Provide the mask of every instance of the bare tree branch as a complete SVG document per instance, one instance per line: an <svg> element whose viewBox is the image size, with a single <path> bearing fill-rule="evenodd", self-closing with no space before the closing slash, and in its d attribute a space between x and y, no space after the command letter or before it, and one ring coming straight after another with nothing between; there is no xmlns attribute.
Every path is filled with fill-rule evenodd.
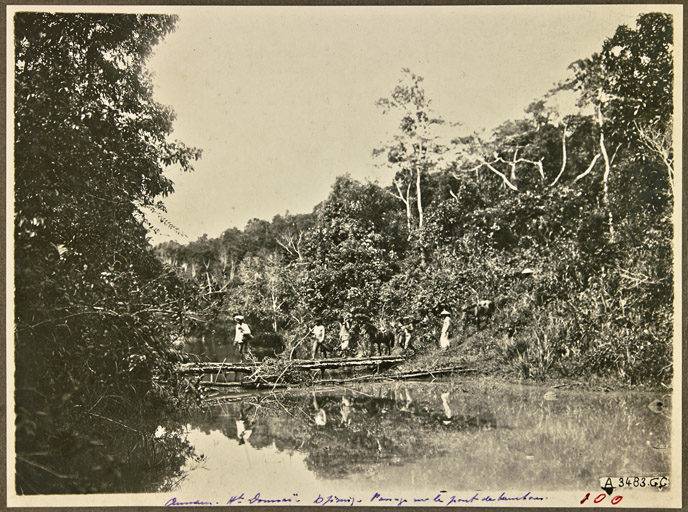
<svg viewBox="0 0 688 512"><path fill-rule="evenodd" d="M301 261L303 259L301 249L301 243L303 239L304 232L302 230L298 230L298 234L297 237L294 233L290 232L279 235L281 236L275 241L286 250L288 254L295 256Z"/></svg>
<svg viewBox="0 0 688 512"><path fill-rule="evenodd" d="M404 196L401 189L399 180L395 179L393 182L397 190L397 194L389 191L385 190L387 193L400 200L404 203L406 209L407 219L407 227L410 236L411 230L411 218L410 193L410 189L411 185L410 180L407 185L406 192L406 196Z"/></svg>
<svg viewBox="0 0 688 512"><path fill-rule="evenodd" d="M492 165L492 163L485 161L487 160L483 160L481 165L485 165L490 171L499 176L507 187L515 191L518 191L518 188L512 183L509 180L506 176Z"/></svg>
<svg viewBox="0 0 688 512"><path fill-rule="evenodd" d="M506 161L500 156L496 156L495 162L499 162L510 166L510 181L514 182L516 178L516 169L518 164L523 163L527 163L536 166L540 175L542 181L545 179L544 171L542 162L544 157L537 161L532 160L524 158L517 158L518 152L521 148L517 147L515 151L511 161Z"/></svg>
<svg viewBox="0 0 688 512"><path fill-rule="evenodd" d="M517 160L517 163L523 162L531 164L537 167L542 181L546 180L545 179L544 171L542 162L544 158L544 156L537 161L521 158Z"/></svg>
<svg viewBox="0 0 688 512"><path fill-rule="evenodd" d="M550 187L554 186L558 182L560 178L563 174L565 170L567 162L567 147L566 143L567 131L567 126L565 123L562 135L562 162L560 171L553 182L550 185Z"/></svg>
<svg viewBox="0 0 688 512"><path fill-rule="evenodd" d="M601 154L597 153L593 158L590 164L586 170L582 173L577 176L573 181L573 183L577 182L578 181L586 176L591 172L595 165L598 159L600 158Z"/></svg>
<svg viewBox="0 0 688 512"><path fill-rule="evenodd" d="M496 161L504 163L510 166L510 180L513 182L516 178L515 170L516 172L517 156L521 147L517 146L514 151L512 158L512 161L508 162L501 157L502 156L497 156Z"/></svg>

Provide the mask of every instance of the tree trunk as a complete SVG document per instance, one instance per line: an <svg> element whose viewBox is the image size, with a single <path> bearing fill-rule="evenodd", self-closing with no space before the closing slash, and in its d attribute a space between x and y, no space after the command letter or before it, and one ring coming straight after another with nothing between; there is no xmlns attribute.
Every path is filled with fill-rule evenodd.
<svg viewBox="0 0 688 512"><path fill-rule="evenodd" d="M208 289L208 293L212 293L213 289L212 288L211 278L209 274L210 262L211 261L204 261L203 264L204 265L207 282Z"/></svg>
<svg viewBox="0 0 688 512"><path fill-rule="evenodd" d="M613 221L613 215L609 201L609 189L608 184L611 167L610 159L608 155L604 138L603 125L603 117L601 108L598 108L598 122L600 130L600 136L599 143L604 162L605 168L603 179L603 202L608 212L609 224L609 232L612 243L615 235Z"/></svg>
<svg viewBox="0 0 688 512"><path fill-rule="evenodd" d="M568 125L564 124L564 128L562 136L562 162L559 174L557 175L555 179L549 186L554 186L558 182L560 178L563 174L566 168L567 160L567 147L566 142L567 130L567 126Z"/></svg>
<svg viewBox="0 0 688 512"><path fill-rule="evenodd" d="M423 208L422 204L421 183L421 171L419 167L416 167L416 181L417 201L418 215L419 213L418 227L420 230L423 226Z"/></svg>
<svg viewBox="0 0 688 512"><path fill-rule="evenodd" d="M405 362L404 356L376 356L374 357L352 358L317 360L295 360L291 362L289 368L295 371L304 371L325 369L368 367L388 367ZM183 363L177 371L181 374L215 374L221 371L229 372L230 371L248 372L255 373L256 368L264 368L269 372L269 366L265 366L260 363L244 362L237 363L227 362L201 362L199 363Z"/></svg>
<svg viewBox="0 0 688 512"><path fill-rule="evenodd" d="M273 322L272 320L273 328L273 332L277 334L277 305L274 290L271 290L272 309L273 311Z"/></svg>
<svg viewBox="0 0 688 512"><path fill-rule="evenodd" d="M519 148L517 147L514 152L512 160L512 162L510 162L510 180L512 183L515 182L516 178L517 154L518 155Z"/></svg>
<svg viewBox="0 0 688 512"><path fill-rule="evenodd" d="M394 183L397 190L398 195L393 195L401 200L404 204L406 209L407 223L408 236L410 240L410 238L412 229L411 225L412 215L410 204L410 182L407 184L406 195L403 195L398 181L395 178Z"/></svg>

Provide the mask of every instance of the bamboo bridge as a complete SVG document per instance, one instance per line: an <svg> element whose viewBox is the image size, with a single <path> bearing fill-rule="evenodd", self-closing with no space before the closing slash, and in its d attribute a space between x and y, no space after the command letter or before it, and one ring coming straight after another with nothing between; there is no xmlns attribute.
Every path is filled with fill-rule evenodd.
<svg viewBox="0 0 688 512"><path fill-rule="evenodd" d="M251 389L286 387L299 383L303 378L311 384L328 384L348 382L382 380L397 380L419 378L433 378L454 373L467 373L476 371L463 364L440 368L391 373L379 373L383 370L389 369L405 361L405 357L397 355L393 356L378 356L358 358L339 358L315 360L289 360L273 362L202 362L181 364L179 373L195 380L196 385L201 389L253 388ZM325 370L367 370L364 375L325 378ZM312 379L313 372L320 375L320 379Z"/></svg>
<svg viewBox="0 0 688 512"><path fill-rule="evenodd" d="M298 371L365 367L372 368L388 367L397 364L401 363L406 359L402 356L373 356L375 357L353 358L343 358L312 360L293 360L289 361L291 368ZM226 372L249 373L263 366L263 363L257 362L201 362L197 363L186 363L181 365L180 373L185 374L211 374L219 372Z"/></svg>

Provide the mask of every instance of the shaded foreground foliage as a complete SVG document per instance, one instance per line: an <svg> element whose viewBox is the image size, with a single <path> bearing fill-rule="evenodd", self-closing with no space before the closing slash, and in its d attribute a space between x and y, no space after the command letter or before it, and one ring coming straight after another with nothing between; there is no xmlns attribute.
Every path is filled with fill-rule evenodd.
<svg viewBox="0 0 688 512"><path fill-rule="evenodd" d="M335 344L341 315L348 313L374 319L381 329L405 321L414 322L414 347L421 352L435 351L441 323L438 313L444 308L453 309L453 344L462 343L476 328L459 320L460 309L485 298L498 306L484 334L484 349L527 378L601 375L629 383L670 383L672 377L673 265L672 255L673 169L673 27L670 15L654 13L639 16L635 29L622 25L597 54L571 64L572 77L526 108L524 118L505 122L488 139L477 134L451 133L456 128L435 113L421 86L423 79L405 69L398 85L379 104L387 115L398 115L399 130L389 143L373 153L392 172L390 184L359 183L348 176L338 177L329 196L309 214L277 216L271 221L251 220L244 230L229 229L216 239L205 237L185 246L171 242L156 247L159 257L204 292L217 318L229 311L241 311L257 333L282 338L285 357L306 356L309 328L318 317L326 323L329 344ZM572 90L579 100L579 112L565 115L558 112L550 99Z"/></svg>
<svg viewBox="0 0 688 512"><path fill-rule="evenodd" d="M172 184L162 173L164 166L175 164L189 171L198 151L167 140L174 113L152 100L152 85L142 65L158 40L174 28L174 17L151 15L60 14L18 12L15 16L15 140L15 215L14 219L15 265L15 323L16 491L21 494L137 491L149 488L166 473L178 471L190 449L170 425L162 438L153 436L159 424L168 424L167 414L186 402L183 386L173 369L181 355L172 348L171 339L185 324L185 310L194 303L194 290L155 258L146 239L145 213L157 209L156 198L172 193ZM145 420L147 410L159 414L154 420Z"/></svg>

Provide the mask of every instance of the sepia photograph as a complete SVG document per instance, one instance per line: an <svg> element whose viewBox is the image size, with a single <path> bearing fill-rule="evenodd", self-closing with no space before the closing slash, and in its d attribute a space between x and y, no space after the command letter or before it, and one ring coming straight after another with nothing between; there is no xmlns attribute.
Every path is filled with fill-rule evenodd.
<svg viewBox="0 0 688 512"><path fill-rule="evenodd" d="M682 4L554 5L217 5L11 5L6 7L6 481L7 507L237 506L680 508L682 503L682 260L683 8Z"/></svg>

